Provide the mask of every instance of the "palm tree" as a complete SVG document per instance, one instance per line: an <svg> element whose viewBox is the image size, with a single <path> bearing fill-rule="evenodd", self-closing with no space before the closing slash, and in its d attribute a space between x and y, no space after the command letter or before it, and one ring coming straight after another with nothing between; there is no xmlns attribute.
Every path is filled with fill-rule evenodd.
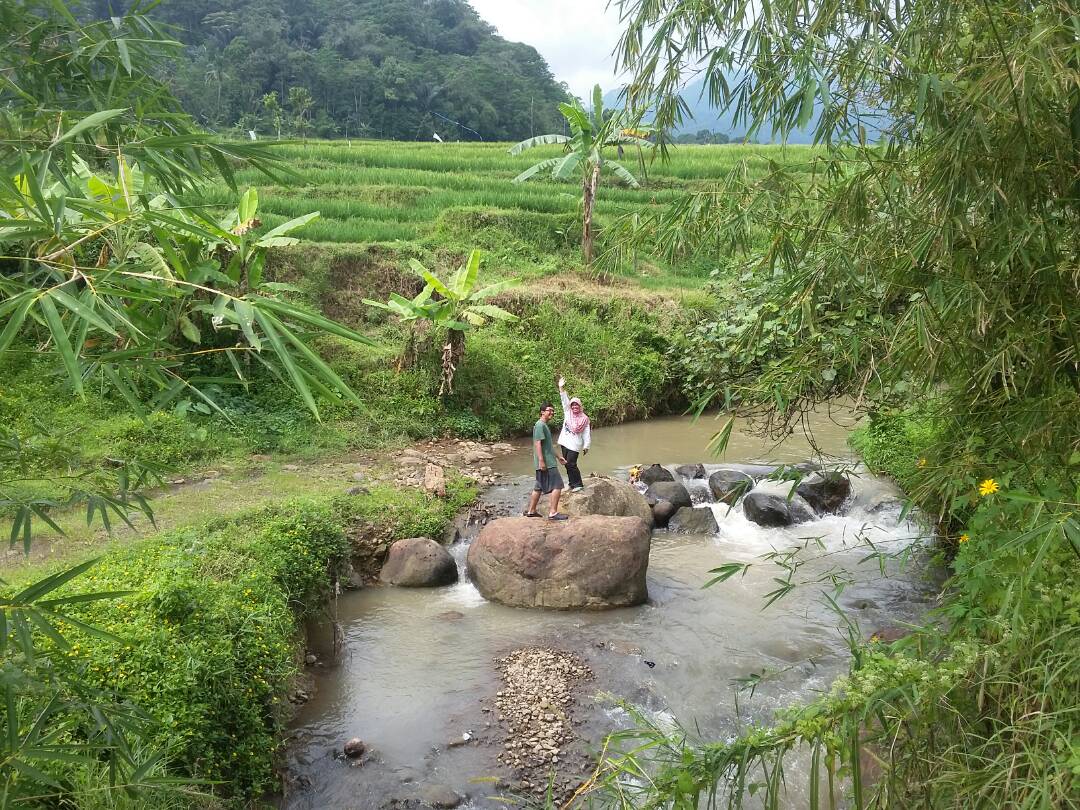
<svg viewBox="0 0 1080 810"><path fill-rule="evenodd" d="M625 109L605 112L600 85L595 85L591 112L586 110L576 98L572 104L563 103L558 106L569 126L571 135L547 134L533 137L520 142L509 150L511 155L516 155L529 148L549 144L566 144L566 155L540 161L514 178L513 183L521 183L548 169L553 179L562 180L569 178L577 171L581 171L583 190L583 249L586 266L592 263L594 237L592 224L594 203L601 170L606 168L634 188L640 187L638 181L624 166L603 156L603 148L627 144L650 148L654 145L647 139L652 130L651 126L640 124L641 113L633 114Z"/></svg>

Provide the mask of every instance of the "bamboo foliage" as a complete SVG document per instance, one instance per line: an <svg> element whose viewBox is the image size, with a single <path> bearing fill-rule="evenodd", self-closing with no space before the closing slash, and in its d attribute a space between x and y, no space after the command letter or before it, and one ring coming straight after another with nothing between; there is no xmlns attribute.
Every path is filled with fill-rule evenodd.
<svg viewBox="0 0 1080 810"><path fill-rule="evenodd" d="M317 418L316 394L360 401L307 344L310 333L329 333L349 341L364 342L364 337L287 298L290 288L263 280L267 250L296 243L290 234L319 216L305 213L269 230L261 229L256 191L248 190L230 215L220 222L204 211L183 206L176 195L196 188L215 175L236 189L234 164L238 161L273 178L288 172L263 146L225 143L196 129L154 75L174 45L139 11L101 23L78 23L62 3L25 3L2 10L5 43L0 58L0 318L0 353L27 350L28 341L56 356L77 395L91 378L115 389L136 411L168 407L184 394L216 407L207 384L244 383L251 360L289 381ZM198 361L214 355L226 358L234 376L207 376Z"/></svg>
<svg viewBox="0 0 1080 810"><path fill-rule="evenodd" d="M636 104L652 104L662 129L681 122L686 109L678 94L690 74L700 73L713 100L752 132L782 136L809 126L819 147L801 163L781 161L751 178L745 165L668 207L619 222L614 262L636 250L677 258L704 253L741 272L731 298L755 297L755 306L708 316L687 338L690 353L723 355L723 364L694 367L708 401L763 420L766 428L784 435L815 405L846 395L862 408L932 402L938 425L910 494L932 515L953 571L939 620L892 650L852 643L852 672L826 696L718 744L651 727L645 717L610 749L591 799L598 805L667 808L777 806L784 800L784 759L802 746L812 751L811 806L893 807L1068 806L1075 801L1074 746L1063 744L1077 729L1080 656L1076 628L1080 535L1075 526L1080 436L1080 80L1076 9L1063 1L1027 5L979 0L954 3L798 2L624 0L620 62L634 74L627 94ZM764 336L777 334L777 354L758 357ZM871 780L861 766L876 754L882 771ZM750 239L753 227L769 232L765 243Z"/></svg>

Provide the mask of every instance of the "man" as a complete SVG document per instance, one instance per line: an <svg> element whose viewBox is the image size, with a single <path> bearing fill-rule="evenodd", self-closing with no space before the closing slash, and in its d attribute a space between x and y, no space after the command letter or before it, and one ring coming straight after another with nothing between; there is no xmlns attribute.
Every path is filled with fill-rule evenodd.
<svg viewBox="0 0 1080 810"><path fill-rule="evenodd" d="M523 515L527 517L540 517L537 508L542 494L549 494L549 520L567 520L569 516L557 512L563 484L558 467L558 462L567 463L558 453L548 424L555 411L552 403L544 403L540 409L538 421L534 425L532 437L536 478L528 509Z"/></svg>

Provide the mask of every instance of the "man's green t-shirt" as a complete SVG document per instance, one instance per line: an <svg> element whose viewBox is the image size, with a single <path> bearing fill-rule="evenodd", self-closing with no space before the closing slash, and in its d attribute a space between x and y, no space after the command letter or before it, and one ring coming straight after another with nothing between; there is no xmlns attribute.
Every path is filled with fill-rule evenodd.
<svg viewBox="0 0 1080 810"><path fill-rule="evenodd" d="M537 420L534 426L532 435L534 443L534 469L540 469L540 461L536 453L535 442L540 440L544 461L547 469L557 469L557 460L554 449L554 444L551 431L547 424L542 420Z"/></svg>

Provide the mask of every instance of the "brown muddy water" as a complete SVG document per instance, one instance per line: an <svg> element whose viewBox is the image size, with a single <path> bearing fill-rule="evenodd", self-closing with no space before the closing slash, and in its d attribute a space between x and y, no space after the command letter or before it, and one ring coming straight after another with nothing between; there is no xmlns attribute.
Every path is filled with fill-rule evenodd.
<svg viewBox="0 0 1080 810"><path fill-rule="evenodd" d="M514 777L495 760L505 739L489 708L500 683L492 660L520 646L549 646L576 652L596 675L580 692L580 755L598 751L606 732L629 726L630 717L611 697L626 701L663 726L680 725L702 739L728 739L747 721L766 721L777 708L821 694L847 667L848 653L841 620L821 596L819 586L807 585L764 610L764 600L781 571L759 557L771 551L805 546L801 582L841 567L851 579L838 601L863 635L917 619L927 608L934 590L918 558L905 566L890 562L885 577L867 557L866 537L883 550L899 551L921 535L916 523L900 520L900 495L891 484L861 472L845 513L782 529L756 526L740 510L711 502L704 482L686 482L700 508L713 509L720 529L715 535L654 533L648 579L650 600L641 607L596 613L520 610L485 602L463 572L470 536L451 548L463 574L460 583L435 590L371 587L342 595L336 606L343 651L335 661L321 649L313 697L296 716L287 756L287 773L292 786L280 805L292 809L418 807L425 788L444 785L465 798L465 808L506 807L496 797L513 793ZM632 463L705 463L709 470L731 464L711 461L706 445L721 423L669 418L594 430L593 449L584 459L583 472L625 477ZM845 441L850 425L823 415L812 421L813 439L798 433L777 446L750 436L741 425L734 433L724 462L799 462L812 457L812 445L831 456L851 459ZM482 496L492 506L520 510L531 488L532 463L524 440L519 454L499 460L504 478ZM704 589L710 570L728 561L754 563L744 576ZM806 806L802 787L807 765L796 758L788 767L789 807ZM338 757L343 743L352 737L361 737L372 751L360 767ZM571 757L559 779L579 780L588 760ZM739 679L763 675L753 695L735 692Z"/></svg>

